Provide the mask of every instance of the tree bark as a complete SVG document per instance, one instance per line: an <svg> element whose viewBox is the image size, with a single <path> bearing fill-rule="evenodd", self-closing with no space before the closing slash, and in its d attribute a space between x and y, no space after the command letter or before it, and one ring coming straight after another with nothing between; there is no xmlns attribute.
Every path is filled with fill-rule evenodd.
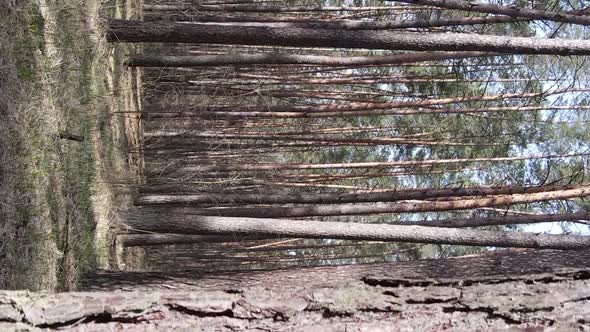
<svg viewBox="0 0 590 332"><path fill-rule="evenodd" d="M549 159L584 156L588 156L588 153L570 153L572 154L554 155L537 155L509 157L473 158L411 160L407 160L386 162L367 162L345 163L315 164L310 163L304 164L280 164L276 163L268 164L251 164L229 165L209 165L190 167L185 167L177 170L183 172L199 172L204 173L218 171L216 172L239 171L259 171L270 170L274 171L291 170L307 170L330 169L348 169L371 168L385 168L406 167L429 166L455 164L478 163L509 161L531 160L536 159Z"/></svg>
<svg viewBox="0 0 590 332"><path fill-rule="evenodd" d="M587 212L579 212L575 213L540 215L514 215L494 217L458 219L436 220L406 221L394 222L390 222L390 224L402 225L414 225L430 227L446 227L451 228L474 227L479 227L505 225L526 224L548 222L560 222L569 221L573 222L589 220L590 216Z"/></svg>
<svg viewBox="0 0 590 332"><path fill-rule="evenodd" d="M220 205L275 204L329 204L371 202L391 202L403 200L419 200L437 198L471 196L498 195L536 193L549 191L575 189L581 186L574 185L555 185L551 186L519 187L512 186L502 187L482 187L438 189L431 188L421 189L408 189L369 193L314 193L296 192L244 194L217 194L204 192L187 195L141 195L135 201L135 205L209 205L213 204Z"/></svg>
<svg viewBox="0 0 590 332"><path fill-rule="evenodd" d="M590 196L590 186L574 189L525 194L486 196L466 199L446 201L411 201L346 204L299 206L294 207L288 206L254 207L212 208L184 208L185 213L208 216L241 217L270 218L305 217L324 216L355 215L364 215L394 213L409 213L462 210L486 207L493 207L553 200L560 200Z"/></svg>
<svg viewBox="0 0 590 332"><path fill-rule="evenodd" d="M579 10L577 16L575 12L557 12L541 10L522 8L514 6L505 6L467 1L459 0L386 0L393 1L449 9L492 14L526 18L532 20L545 20L590 26L590 18Z"/></svg>
<svg viewBox="0 0 590 332"><path fill-rule="evenodd" d="M507 99L534 98L543 97L571 92L582 92L586 89L563 89L543 92L519 93L509 93L492 95L440 98L399 101L383 102L357 102L342 104L299 105L272 105L268 106L252 105L208 106L210 107L195 107L182 111L167 111L172 113L185 112L203 113L214 112L222 113L227 112L294 113L301 112L308 116L317 113L345 112L362 111L370 110L378 114L377 110L386 110L395 108L414 107L423 107L461 103L494 101ZM515 106L511 109L517 109Z"/></svg>
<svg viewBox="0 0 590 332"><path fill-rule="evenodd" d="M406 33L362 31L354 31L327 29L276 28L252 27L236 27L165 22L149 22L114 20L110 22L110 28L106 39L111 42L160 42L183 43L207 43L249 45L264 45L310 47L327 47L427 51L475 51L514 54L590 55L590 41L582 40L548 39L521 37L509 37L486 35L449 33L441 34L426 33L422 34Z"/></svg>
<svg viewBox="0 0 590 332"><path fill-rule="evenodd" d="M232 242L246 240L253 240L262 239L259 237L251 237L224 235L196 235L174 234L121 234L117 236L117 242L126 247L135 246L168 245L166 244L182 244L205 243L219 243Z"/></svg>
<svg viewBox="0 0 590 332"><path fill-rule="evenodd" d="M512 232L498 232L463 229L441 228L418 226L405 226L381 224L374 224L272 219L215 217L196 215L186 209L160 208L134 208L129 213L127 223L135 229L153 232L167 232L183 234L244 234L262 236L270 236L283 238L316 238L417 243L446 244L480 246L512 247L556 249L577 249L590 248L590 236L537 234Z"/></svg>
<svg viewBox="0 0 590 332"><path fill-rule="evenodd" d="M214 55L190 56L140 55L132 56L127 64L132 67L190 67L213 66L246 65L260 65L269 64L278 65L285 64L322 65L334 66L338 65L351 66L385 65L456 59L491 56L496 55L495 53L479 52L430 52L426 53L406 54L397 54L385 56L367 56L345 57L270 53L264 54L248 54Z"/></svg>
<svg viewBox="0 0 590 332"><path fill-rule="evenodd" d="M263 86L268 85L340 85L344 84L349 85L377 84L390 83L410 84L431 83L490 83L529 82L533 80L529 78L489 79L482 78L474 79L424 77L409 77L391 76L379 75L381 76L365 75L367 76L347 77L321 78L297 79L290 79L280 80L272 78L266 79L236 80L232 79L223 81L219 80L201 80L198 78L187 78L183 80L180 76L178 79L166 78L159 79L159 82L186 82L192 85L238 86L239 85L259 85ZM557 79L541 79L534 80L543 81L556 81Z"/></svg>
<svg viewBox="0 0 590 332"><path fill-rule="evenodd" d="M337 20L320 20L312 18L282 17L267 17L242 15L238 16L200 15L185 15L179 14L159 15L147 14L144 19L146 21L156 21L160 20L177 21L187 21L203 23L208 22L220 25L245 26L263 26L275 28L298 28L321 29L369 30L419 29L428 28L449 26L453 27L467 25L477 25L503 23L525 22L529 19L516 17L504 16L464 17L431 19L427 20L411 20L402 22L390 21L370 21L341 19Z"/></svg>
<svg viewBox="0 0 590 332"><path fill-rule="evenodd" d="M351 138L342 138L331 136L289 136L269 134L237 134L180 132L175 135L167 132L156 132L152 133L145 133L145 137L159 141L163 140L175 142L183 141L189 139L188 144L191 143L190 139L196 139L201 142L205 139L212 144L219 144L228 143L232 140L270 141L287 142L286 144L290 144L289 142L305 142L311 145L332 144L336 146L361 146L366 145L370 146L385 145L406 145L429 146L498 146L507 144L495 143L482 143L463 142L444 140L425 140L394 137Z"/></svg>
<svg viewBox="0 0 590 332"><path fill-rule="evenodd" d="M236 112L230 111L210 112L208 111L200 112L187 111L145 112L141 115L146 119L171 119L182 118L221 119L297 119L330 118L365 117L394 115L403 116L426 114L454 114L520 112L532 112L542 110L562 110L566 109L581 110L588 109L588 106L579 105L575 106L536 106L492 107L468 108L441 108L419 109L374 109L342 112L338 111L306 112L268 112L250 111Z"/></svg>
<svg viewBox="0 0 590 332"><path fill-rule="evenodd" d="M557 251L501 251L494 254L473 255L459 258L349 266L290 269L279 271L241 273L217 271L210 274L199 271L175 272L100 272L86 280L87 288L113 291L47 294L12 291L0 291L0 330L64 329L75 331L100 330L181 330L204 331L301 330L341 331L350 330L412 330L433 331L451 327L455 330L524 330L529 329L584 330L590 327L585 317L590 316L588 253L584 251L561 252Z"/></svg>
<svg viewBox="0 0 590 332"><path fill-rule="evenodd" d="M213 12L223 12L242 13L246 12L253 13L290 13L294 12L303 13L317 12L321 13L326 12L359 12L381 10L413 10L420 9L420 7L412 6L358 6L360 7L352 6L275 6L243 5L220 6L212 5L187 4L185 5L144 5L144 10L149 11L175 11L180 12L185 11L204 12L208 11Z"/></svg>

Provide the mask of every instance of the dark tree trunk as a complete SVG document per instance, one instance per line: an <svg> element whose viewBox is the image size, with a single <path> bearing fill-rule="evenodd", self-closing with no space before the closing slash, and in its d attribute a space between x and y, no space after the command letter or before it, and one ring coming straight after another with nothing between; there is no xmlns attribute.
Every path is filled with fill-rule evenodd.
<svg viewBox="0 0 590 332"><path fill-rule="evenodd" d="M588 90L572 90L564 89L551 91L535 93L510 93L494 95L473 96L448 98L438 98L402 101L380 102L358 102L343 104L298 105L277 105L271 106L249 105L213 106L205 107L194 107L184 110L184 112L193 112L199 114L210 112L238 112L253 113L257 112L264 113L305 113L306 116L311 116L315 113L334 112L338 115L338 112L371 111L378 115L377 110L387 110L395 108L423 107L461 103L492 101L511 99L523 99L543 97L571 92L582 91ZM177 113L177 110L162 110L165 112ZM270 114L274 117L278 114Z"/></svg>
<svg viewBox="0 0 590 332"><path fill-rule="evenodd" d="M215 55L189 56L140 55L132 56L128 62L128 66L139 67L189 67L243 65L286 64L322 65L334 66L338 65L349 66L386 65L408 63L477 57L482 57L495 55L495 53L477 52L428 52L430 53L401 54L386 56L370 56L348 57L286 54L271 53L267 54L249 54Z"/></svg>
<svg viewBox="0 0 590 332"><path fill-rule="evenodd" d="M205 43L251 45L263 45L309 47L329 47L427 51L471 51L494 52L512 54L590 55L590 41L580 40L547 39L520 37L511 37L471 34L456 34L452 33L438 34L427 33L423 34L386 32L334 30L330 29L272 28L256 27L238 27L166 22L150 22L115 20L110 22L110 27L107 38L111 42L160 42L183 43Z"/></svg>
<svg viewBox="0 0 590 332"><path fill-rule="evenodd" d="M237 236L225 235L196 235L174 234L121 234L117 236L117 242L122 245L127 247L134 246L147 246L156 245L179 244L208 243L217 243L234 242L236 241L262 239L259 237Z"/></svg>

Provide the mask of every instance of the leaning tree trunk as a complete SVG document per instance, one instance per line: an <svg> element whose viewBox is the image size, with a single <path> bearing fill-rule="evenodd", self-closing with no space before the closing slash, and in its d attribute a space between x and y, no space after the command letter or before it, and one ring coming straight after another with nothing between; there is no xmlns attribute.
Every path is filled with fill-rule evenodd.
<svg viewBox="0 0 590 332"><path fill-rule="evenodd" d="M211 217L192 214L184 208L142 208L133 208L128 215L128 224L135 229L144 231L166 233L193 234L238 234L292 238L313 238L378 241L485 246L562 249L575 249L590 248L590 236L534 234L530 233L485 231L466 229L438 228L419 226L405 226L382 224L374 224L343 222L325 222L317 221L250 218Z"/></svg>
<svg viewBox="0 0 590 332"><path fill-rule="evenodd" d="M512 54L590 55L590 41L580 40L546 39L522 37L512 37L472 34L448 33L443 34L427 33L422 34L375 31L355 31L327 29L277 28L253 27L236 27L215 25L189 24L170 22L149 22L118 20L112 20L107 38L111 42L159 42L182 43L206 43L248 45L263 45L309 47L327 47L402 50L427 51L471 51L494 52Z"/></svg>

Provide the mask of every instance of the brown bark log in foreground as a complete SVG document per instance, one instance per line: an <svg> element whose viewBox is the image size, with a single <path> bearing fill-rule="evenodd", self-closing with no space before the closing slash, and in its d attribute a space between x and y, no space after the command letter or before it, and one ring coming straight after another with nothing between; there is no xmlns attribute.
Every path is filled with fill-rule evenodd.
<svg viewBox="0 0 590 332"><path fill-rule="evenodd" d="M180 43L205 43L247 45L266 45L279 46L357 48L424 51L477 51L513 54L590 55L590 41L582 40L552 39L452 33L439 34L427 33L423 34L407 33L398 33L386 31L354 31L326 29L276 28L254 27L238 27L168 22L149 22L118 20L112 20L107 38L111 42L157 42Z"/></svg>
<svg viewBox="0 0 590 332"><path fill-rule="evenodd" d="M43 328L75 330L167 330L179 329L204 331L221 330L316 330L320 331L369 330L375 331L416 330L503 330L508 329L541 331L545 328L560 330L584 330L590 328L590 255L588 251L566 252L544 251L504 252L448 259L366 265L292 269L266 272L242 273L216 271L208 274L201 271L171 272L130 272L98 273L88 280L91 289L127 289L135 292L113 292L45 294L6 291L0 292L0 330Z"/></svg>
<svg viewBox="0 0 590 332"><path fill-rule="evenodd" d="M314 238L398 242L507 247L558 249L579 249L590 248L590 236L537 234L531 233L484 231L479 230L397 225L343 222L323 222L319 221L247 218L212 217L190 214L190 210L181 208L136 208L130 211L127 222L133 229L151 232L187 234L199 234L225 235L238 234L287 238Z"/></svg>

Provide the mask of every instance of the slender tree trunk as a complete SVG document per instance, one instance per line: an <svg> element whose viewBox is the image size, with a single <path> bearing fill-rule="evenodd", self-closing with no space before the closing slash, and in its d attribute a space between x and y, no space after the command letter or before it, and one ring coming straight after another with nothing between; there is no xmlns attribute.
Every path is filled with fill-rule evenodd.
<svg viewBox="0 0 590 332"><path fill-rule="evenodd" d="M322 29L368 30L382 30L409 29L413 28L418 29L449 26L454 27L458 26L503 23L525 22L529 20L525 18L505 16L470 17L442 18L426 20L410 20L402 22L390 21L374 21L341 19L337 20L320 20L312 18L286 17L282 16L276 17L248 16L249 15L231 16L207 15L184 15L180 14L158 15L148 14L143 20L150 21L166 20L173 21L187 21L203 23L208 22L214 23L222 25L225 23L235 26L263 26L275 28L299 28Z"/></svg>
<svg viewBox="0 0 590 332"><path fill-rule="evenodd" d="M265 54L248 54L214 55L190 56L140 55L132 56L128 62L128 65L134 67L189 67L243 65L272 64L277 65L292 64L340 66L359 66L409 63L478 57L483 57L496 55L495 53L479 52L430 52L426 53L399 54L384 56L367 56L345 57L310 55L284 54L273 53Z"/></svg>
<svg viewBox="0 0 590 332"><path fill-rule="evenodd" d="M205 12L222 12L243 13L247 12L252 13L291 13L295 12L308 13L317 12L321 13L328 12L350 12L381 11L385 10L389 11L402 10L418 10L425 7L417 6L364 6L360 7L344 6L319 6L315 7L311 6L273 6L243 5L223 6L191 4L185 5L143 5L145 11L173 11L180 12L184 11Z"/></svg>
<svg viewBox="0 0 590 332"><path fill-rule="evenodd" d="M191 118L214 119L243 119L247 118L254 119L299 119L322 118L337 118L360 117L384 116L393 115L404 116L426 114L466 114L514 112L532 112L542 110L562 110L566 109L581 110L588 109L588 106L576 105L574 106L525 106L503 107L460 108L402 109L375 109L356 111L350 111L342 112L338 111L316 112L262 112L254 111L234 112L230 111L216 112L203 111L205 112L182 111L146 112L141 115L148 119L170 119Z"/></svg>
<svg viewBox="0 0 590 332"><path fill-rule="evenodd" d="M126 247L137 246L146 246L161 245L180 244L211 243L220 243L266 239L267 237L244 236L222 235L196 235L174 234L122 234L117 236L117 242Z"/></svg>
<svg viewBox="0 0 590 332"><path fill-rule="evenodd" d="M508 99L531 98L541 97L566 93L571 92L581 92L586 90L578 89L574 90L570 89L558 90L534 93L511 93L492 95L457 97L403 101L381 102L361 102L340 104L300 105L280 105L270 106L248 105L215 106L190 108L179 112L193 112L197 113L218 112L242 112L293 113L300 112L308 114L336 112L348 112L369 110L373 111L409 107L423 107L461 103L484 101L494 101ZM520 108L513 107L514 111ZM177 113L180 111L169 111Z"/></svg>
<svg viewBox="0 0 590 332"><path fill-rule="evenodd" d="M424 33L426 34L362 31L354 31L327 29L274 28L254 27L237 27L178 23L170 22L149 22L114 20L110 22L110 27L107 38L111 42L165 42L188 43L205 43L310 47L324 47L430 51L471 51L494 52L512 54L590 55L590 41L583 40L549 39L449 33L441 34Z"/></svg>
<svg viewBox="0 0 590 332"><path fill-rule="evenodd" d="M414 225L432 227L461 228L464 227L481 227L503 225L507 225L526 224L548 222L563 222L567 221L574 222L584 221L590 219L590 214L586 212L578 212L576 213L540 215L514 215L494 217L458 219L436 220L406 221L394 222L390 222L390 224L402 225Z"/></svg>
<svg viewBox="0 0 590 332"><path fill-rule="evenodd" d="M407 78L396 76L358 76L357 78L349 77L321 78L315 78L296 80L276 80L272 79L244 80L202 80L197 78L175 79L169 79L165 78L159 79L163 82L188 82L189 84L196 85L236 86L241 85L307 85L340 85L344 84L349 85L379 84L388 83L412 84L429 83L496 83L527 82L534 80L530 78L489 79L468 79L448 78L426 77L407 77ZM533 79L536 81L557 81L557 79L547 78L541 79Z"/></svg>
<svg viewBox="0 0 590 332"><path fill-rule="evenodd" d="M316 205L306 206L237 207L231 208L184 208L186 213L209 216L240 217L273 218L307 217L322 216L355 215L365 215L391 213L409 213L463 210L486 207L494 207L554 200L560 200L590 196L590 187L580 187L582 188L526 194L486 196L467 199L447 201L410 201L349 204Z"/></svg>
<svg viewBox="0 0 590 332"><path fill-rule="evenodd" d="M409 160L386 162L369 162L347 163L315 164L253 164L248 164L221 166L213 166L187 167L181 171L188 172L202 172L202 173L214 171L258 171L269 170L278 171L282 170L321 169L343 169L366 168L381 168L404 167L428 166L467 163L492 162L529 160L536 159L549 159L571 157L586 156L588 153L571 153L573 154L553 155L539 155L508 157L474 158L442 159L422 160Z"/></svg>
<svg viewBox="0 0 590 332"><path fill-rule="evenodd" d="M590 26L590 17L580 12L557 12L524 8L513 6L505 6L467 1L459 0L386 0L428 6L436 7L455 10L462 10L472 12L476 12L526 18L532 20L545 20Z"/></svg>
<svg viewBox="0 0 590 332"><path fill-rule="evenodd" d="M190 132L192 133L179 133L178 136L168 136L164 135L160 136L161 133L146 133L146 137L156 139L160 138L175 139L218 139L222 141L229 139L234 140L273 141L284 142L295 141L313 143L311 144L333 143L338 146L343 146L368 145L372 146L381 145L405 145L428 146L497 146L506 144L492 143L473 143L449 141L425 140L412 139L393 137L354 138L342 138L326 136L282 136L274 135L254 134L250 135L246 134L230 134L214 133L210 134L204 133L199 134Z"/></svg>
<svg viewBox="0 0 590 332"><path fill-rule="evenodd" d="M554 185L550 186L520 187L509 186L505 187L484 187L437 189L432 188L420 189L410 189L370 193L315 193L293 192L249 194L225 194L217 195L210 193L198 193L187 195L144 195L135 200L135 205L209 205L213 204L224 205L271 204L329 204L371 202L393 202L403 200L414 200L449 197L519 194L536 193L551 191L575 189L581 187L574 185Z"/></svg>

